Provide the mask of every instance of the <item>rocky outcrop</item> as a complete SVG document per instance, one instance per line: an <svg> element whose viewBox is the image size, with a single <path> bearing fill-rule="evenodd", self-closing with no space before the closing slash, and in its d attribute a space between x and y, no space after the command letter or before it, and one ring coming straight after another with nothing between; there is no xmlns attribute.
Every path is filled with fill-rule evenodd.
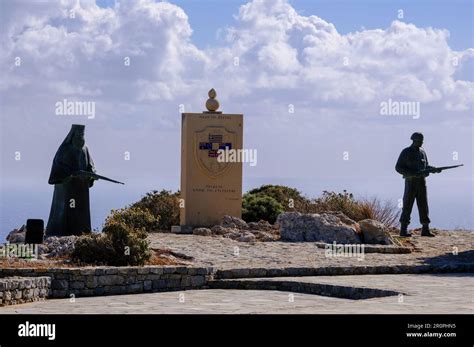
<svg viewBox="0 0 474 347"><path fill-rule="evenodd" d="M280 226L281 240L286 241L300 242L304 241L333 243L334 242L341 244L357 244L362 242L358 234L359 229L357 223L344 215L333 214L329 213L313 214L304 214L297 212L288 212L280 214L276 222Z"/></svg>
<svg viewBox="0 0 474 347"><path fill-rule="evenodd" d="M228 234L232 232L236 232L239 230L235 228L233 228L225 227L221 225L216 225L211 228L211 230L213 235L224 235Z"/></svg>
<svg viewBox="0 0 474 347"><path fill-rule="evenodd" d="M227 228L231 228L243 230L248 230L249 226L245 221L240 218L235 217L227 215L225 215L222 220L220 225Z"/></svg>
<svg viewBox="0 0 474 347"><path fill-rule="evenodd" d="M11 243L23 243L25 242L26 230L26 225L22 225L19 229L14 229L7 235L6 240Z"/></svg>
<svg viewBox="0 0 474 347"><path fill-rule="evenodd" d="M63 257L67 257L71 253L73 249L78 236L64 236L60 237L54 236L44 238L44 242L42 244L38 244L38 254L40 258ZM17 243L25 243L26 225L24 225L18 229L14 229L7 235L6 239L10 244Z"/></svg>
<svg viewBox="0 0 474 347"><path fill-rule="evenodd" d="M375 244L390 245L394 243L385 225L380 222L370 219L366 219L358 222L360 226L363 237L364 243L371 244Z"/></svg>
<svg viewBox="0 0 474 347"><path fill-rule="evenodd" d="M245 231L241 233L240 234L237 238L237 241L242 242L254 242L256 241L256 237L253 233Z"/></svg>
<svg viewBox="0 0 474 347"><path fill-rule="evenodd" d="M79 237L73 235L71 236L64 236L60 237L54 236L48 237L45 239L43 244L39 245L38 249L40 258L44 259L49 258L59 257L61 258L65 257L69 257L74 249L75 243Z"/></svg>
<svg viewBox="0 0 474 347"><path fill-rule="evenodd" d="M362 234L361 233L360 224L347 216L342 212L338 211L328 211L327 214L330 214L335 216L339 218L341 222L353 228L358 235Z"/></svg>
<svg viewBox="0 0 474 347"><path fill-rule="evenodd" d="M267 231L271 232L274 231L275 227L267 221L261 220L258 222L252 222L248 223L248 227L250 230Z"/></svg>
<svg viewBox="0 0 474 347"><path fill-rule="evenodd" d="M212 235L212 233L211 229L207 228L196 228L193 230L193 234L196 235L204 236L208 236Z"/></svg>
<svg viewBox="0 0 474 347"><path fill-rule="evenodd" d="M242 219L235 217L226 215L223 218L221 223L210 228L196 228L192 231L194 235L209 236L218 236L232 239L241 242L252 242L261 241L265 242L274 241L279 239L279 232L278 227L272 225L266 221L253 222L247 223Z"/></svg>
<svg viewBox="0 0 474 347"><path fill-rule="evenodd" d="M54 236L44 238L44 242L42 244L38 244L38 255L40 259L52 258L57 257L68 257L73 250L76 241L79 236L64 236L60 237ZM25 243L26 226L24 225L18 229L14 229L7 235L6 240L12 244L21 243Z"/></svg>

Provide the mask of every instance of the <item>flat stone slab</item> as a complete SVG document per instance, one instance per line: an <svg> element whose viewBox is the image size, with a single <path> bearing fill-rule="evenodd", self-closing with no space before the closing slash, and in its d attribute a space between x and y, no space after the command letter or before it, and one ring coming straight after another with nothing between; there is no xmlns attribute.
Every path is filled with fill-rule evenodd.
<svg viewBox="0 0 474 347"><path fill-rule="evenodd" d="M77 298L73 303L68 299L53 299L45 301L0 308L0 314L128 314L295 314L472 314L474 310L473 286L474 282L472 274L443 274L441 275L378 275L317 277L318 283L329 283L347 286L354 285L360 287L367 286L407 293L401 297L397 296L378 297L365 300L354 300L323 296L268 290L237 290L227 289L193 290L181 292L166 292L158 293Z"/></svg>

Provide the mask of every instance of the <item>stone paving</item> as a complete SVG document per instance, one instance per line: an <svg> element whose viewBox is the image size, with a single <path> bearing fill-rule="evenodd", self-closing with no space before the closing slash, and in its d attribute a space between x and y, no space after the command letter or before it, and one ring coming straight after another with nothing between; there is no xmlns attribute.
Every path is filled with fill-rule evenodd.
<svg viewBox="0 0 474 347"><path fill-rule="evenodd" d="M474 232L468 231L439 231L437 237L429 238L416 235L409 241L409 245L415 251L407 254L390 254L370 253L364 254L364 258L356 257L325 257L325 250L317 247L315 243L309 242L264 242L246 243L220 237L158 233L150 234L149 239L153 248L167 248L173 251L194 257L193 261L182 261L186 263L201 266L213 266L219 269L244 268L312 267L347 266L377 266L453 264L474 264Z"/></svg>
<svg viewBox="0 0 474 347"><path fill-rule="evenodd" d="M159 293L76 298L74 303L67 299L53 299L45 301L0 308L0 314L95 314L100 313L123 314L131 313L140 314L191 314L195 313L206 314L283 314L287 313L310 314L434 314L474 314L474 274L444 274L442 275L377 275L313 277L304 278L305 281L316 281L341 285L352 285L385 288L405 293L403 297L393 296L360 300L342 299L315 295L273 291L245 290L193 290L182 292L167 292Z"/></svg>
<svg viewBox="0 0 474 347"><path fill-rule="evenodd" d="M326 285L377 289L403 293L402 297L396 295L357 300L308 294L268 290L205 289L144 294L122 295L99 297L77 297L73 303L68 299L55 299L9 307L0 308L0 313L235 313L432 313L473 313L474 307L474 253L474 232L464 231L439 231L434 239L416 236L402 243L412 249L411 253L395 254L369 253L352 257L328 257L325 250L310 242L240 242L220 237L216 237L162 233L150 234L149 239L153 248L170 249L184 266L211 266L217 270L216 278L259 277L262 269L267 270L265 281L292 281L303 283ZM421 274L409 274L403 269L424 268L428 265L447 272L466 271L471 273ZM359 272L351 271L357 268L364 270L379 267L386 267L396 271L377 271L378 275L370 274L351 276L346 274L367 273L376 273L371 271ZM393 276L386 273L400 273Z"/></svg>

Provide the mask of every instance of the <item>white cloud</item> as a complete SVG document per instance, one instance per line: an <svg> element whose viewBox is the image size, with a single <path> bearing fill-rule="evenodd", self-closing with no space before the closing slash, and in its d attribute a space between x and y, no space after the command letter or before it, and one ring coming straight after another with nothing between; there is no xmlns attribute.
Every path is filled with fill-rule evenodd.
<svg viewBox="0 0 474 347"><path fill-rule="evenodd" d="M48 2L27 12L23 3L3 3L3 17L8 18L2 30L2 64L6 73L2 85L3 90L20 89L26 84L43 91L49 86L54 91L64 92L65 83L76 86L66 88L66 94L76 90L81 95L91 95L100 90L109 98L120 98L125 90L133 86L131 102L169 100L176 98L193 97L193 88L199 88L204 83L219 85L229 95L255 95L260 99L264 90L269 90L264 97L278 100L281 94L277 90L304 97L306 103L313 102L317 105L333 102L365 105L390 97L415 99L424 103L440 102L448 110L465 110L473 105L473 83L469 81L455 81L452 75L468 60L473 58L472 48L461 52L452 51L447 42L449 31L430 28L419 28L412 24L395 21L387 29L365 30L345 35L339 34L334 25L314 15L306 16L300 15L284 0L273 1L256 0L241 6L237 17L237 26L229 29L224 47L201 50L191 43L192 30L183 9L170 3L147 0L119 2L114 8L100 8L92 1L77 2L72 0L52 4ZM13 66L14 57L21 57L24 65L20 68ZM123 63L128 56L131 66L125 67ZM456 56L459 63L457 67L452 62ZM239 58L239 66L235 66L235 58ZM69 18L73 10L75 18Z"/></svg>
<svg viewBox="0 0 474 347"><path fill-rule="evenodd" d="M464 110L471 106L473 101L472 91L474 86L471 82L456 82L452 77L467 56L471 56L471 50L456 52L450 49L447 42L449 31L430 28L419 28L412 24L395 21L386 29L366 30L341 36L333 25L315 16L301 16L285 1L262 1L256 0L241 7L237 18L239 25L230 29L228 34L230 56L239 56L245 65L238 73L244 72L247 77L243 82L247 87L296 89L307 98L312 98L315 103L334 101L345 103L368 104L390 97L414 99L423 103L440 102L445 108ZM459 57L460 64L456 67L452 59Z"/></svg>

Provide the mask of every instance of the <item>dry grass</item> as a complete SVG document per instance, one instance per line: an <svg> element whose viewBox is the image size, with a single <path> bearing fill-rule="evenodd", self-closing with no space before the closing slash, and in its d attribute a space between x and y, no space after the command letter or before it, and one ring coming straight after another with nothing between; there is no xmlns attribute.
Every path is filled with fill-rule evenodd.
<svg viewBox="0 0 474 347"><path fill-rule="evenodd" d="M39 269L58 268L66 268L77 267L77 265L67 261L66 259L62 259L56 258L58 259L38 260L29 260L18 258L10 258L6 259L0 259L0 269L19 268L35 268Z"/></svg>
<svg viewBox="0 0 474 347"><path fill-rule="evenodd" d="M373 198L355 199L353 195L344 190L342 193L324 191L321 197L311 201L301 202L297 210L303 213L341 212L355 221L359 221L365 219L371 219L379 221L388 227L394 227L398 226L398 219L400 212L399 208L392 201L382 201L377 198Z"/></svg>
<svg viewBox="0 0 474 347"><path fill-rule="evenodd" d="M398 225L398 221L400 213L400 211L397 206L393 203L389 201L383 202L377 198L373 198L365 199L358 203L359 207L360 219L372 219L381 222L388 227L395 227Z"/></svg>
<svg viewBox="0 0 474 347"><path fill-rule="evenodd" d="M0 259L0 269L24 268L39 269L62 268L72 268L85 266L90 267L95 265L73 262L67 257L56 258L46 259L45 260L33 259L29 260L20 258L8 258ZM185 264L175 259L172 255L165 256L166 252L154 250L152 255L145 265L153 265L157 266L172 265L181 265Z"/></svg>
<svg viewBox="0 0 474 347"><path fill-rule="evenodd" d="M157 254L155 251L154 253L151 257L146 263L146 265L183 265L183 263L177 261L171 258Z"/></svg>
<svg viewBox="0 0 474 347"><path fill-rule="evenodd" d="M185 261L193 260L194 258L185 254L173 251L170 249L164 249L152 248L152 252L153 251L155 256L176 258L182 260L187 260Z"/></svg>

